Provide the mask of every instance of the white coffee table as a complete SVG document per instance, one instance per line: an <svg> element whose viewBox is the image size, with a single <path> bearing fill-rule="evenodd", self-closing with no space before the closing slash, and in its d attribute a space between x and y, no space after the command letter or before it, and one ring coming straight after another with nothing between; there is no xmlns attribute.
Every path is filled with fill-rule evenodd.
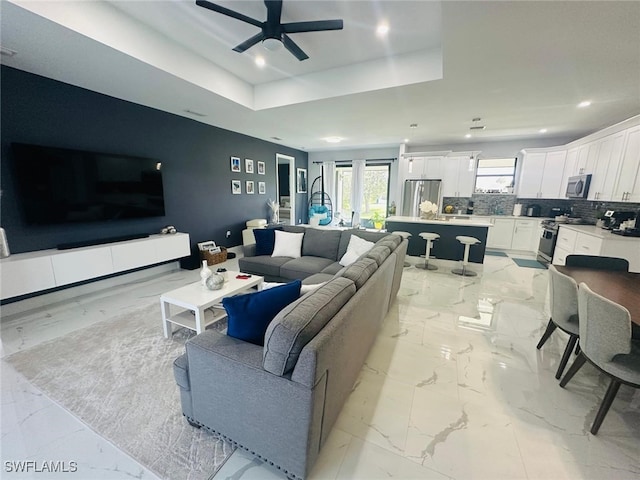
<svg viewBox="0 0 640 480"><path fill-rule="evenodd" d="M199 282L187 285L163 294L160 298L164 333L165 338L171 338L173 331L172 323L201 333L209 325L225 317L226 313L221 304L223 298L232 296L260 286L264 280L262 276L252 275L247 279L239 279L235 277L242 274L236 271L228 271L228 280L220 290L209 290ZM179 313L171 314L171 305L184 308Z"/></svg>

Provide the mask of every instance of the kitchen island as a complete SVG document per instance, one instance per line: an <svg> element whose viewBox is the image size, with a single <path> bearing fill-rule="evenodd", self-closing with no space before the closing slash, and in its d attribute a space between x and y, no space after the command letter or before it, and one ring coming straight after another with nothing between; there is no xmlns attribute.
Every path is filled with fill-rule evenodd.
<svg viewBox="0 0 640 480"><path fill-rule="evenodd" d="M455 237L462 235L477 238L481 243L471 246L469 254L469 262L483 264L487 240L488 228L493 225L485 220L478 220L471 217L441 217L437 219L429 220L418 217L398 216L391 216L386 219L386 228L387 232L400 231L405 231L412 234L408 246L407 255L415 256L424 255L426 248L426 242L418 235L422 232L430 232L439 234L440 238L434 242L431 251L431 256L437 259L452 260L463 260L464 246Z"/></svg>

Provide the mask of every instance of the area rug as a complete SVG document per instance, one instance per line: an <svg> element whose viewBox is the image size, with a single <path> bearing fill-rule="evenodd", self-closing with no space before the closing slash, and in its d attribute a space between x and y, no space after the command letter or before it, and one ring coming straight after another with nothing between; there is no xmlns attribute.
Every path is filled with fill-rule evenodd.
<svg viewBox="0 0 640 480"><path fill-rule="evenodd" d="M500 251L495 251L485 250L485 255L496 256L503 257L507 257L509 256L505 253Z"/></svg>
<svg viewBox="0 0 640 480"><path fill-rule="evenodd" d="M513 261L520 267L530 268L541 269L546 269L546 267L542 264L535 260L528 259L512 258Z"/></svg>
<svg viewBox="0 0 640 480"><path fill-rule="evenodd" d="M5 359L38 388L96 432L127 453L161 478L169 480L180 479L198 480L210 478L224 463L234 450L231 445L204 430L191 427L182 416L178 389L173 376L172 363L184 350L184 342L195 333L184 329L177 330L172 339L165 339L162 332L160 307L158 303L91 326L10 356Z"/></svg>

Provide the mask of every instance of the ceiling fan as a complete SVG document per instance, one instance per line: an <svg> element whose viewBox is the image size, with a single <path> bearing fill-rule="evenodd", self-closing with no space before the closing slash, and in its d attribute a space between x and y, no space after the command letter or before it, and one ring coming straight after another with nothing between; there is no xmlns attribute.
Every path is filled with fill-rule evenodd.
<svg viewBox="0 0 640 480"><path fill-rule="evenodd" d="M196 0L197 5L250 24L260 28L260 32L237 46L232 50L241 53L262 41L266 49L273 50L282 45L299 60L302 61L310 57L287 35L295 33L335 30L343 30L343 20L327 20L285 23L281 23L282 0L265 0L267 11L267 20L263 22L205 0Z"/></svg>

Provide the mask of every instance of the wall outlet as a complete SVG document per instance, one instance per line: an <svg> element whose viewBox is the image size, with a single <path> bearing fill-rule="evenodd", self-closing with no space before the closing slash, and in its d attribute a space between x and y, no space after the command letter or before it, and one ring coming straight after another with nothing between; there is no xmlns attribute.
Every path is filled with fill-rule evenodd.
<svg viewBox="0 0 640 480"><path fill-rule="evenodd" d="M229 230L227 230L226 234L226 238L229 238L231 235L231 231Z"/></svg>

